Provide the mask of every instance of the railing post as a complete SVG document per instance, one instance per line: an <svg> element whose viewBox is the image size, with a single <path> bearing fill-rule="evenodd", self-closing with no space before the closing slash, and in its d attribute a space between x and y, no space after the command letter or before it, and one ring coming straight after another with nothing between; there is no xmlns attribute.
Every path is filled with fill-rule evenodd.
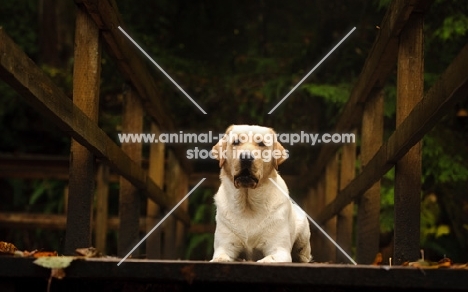
<svg viewBox="0 0 468 292"><path fill-rule="evenodd" d="M411 148L403 158L398 161L395 167L394 220L394 238L395 242L394 251L394 260L396 264L411 260L417 260L419 256L420 232L420 205L421 183L421 142L419 142ZM397 97L396 126L398 127L410 113L413 108L423 97L424 79L423 34L423 14L417 13L413 13L401 33L398 57L397 86Z"/></svg>
<svg viewBox="0 0 468 292"><path fill-rule="evenodd" d="M152 143L150 147L148 175L161 189L164 189L165 153L165 147L164 143ZM146 240L146 253L148 259L157 259L161 258L162 242L161 243L162 237L162 227L154 231ZM158 223L158 216L160 219L160 207L149 198L147 201L146 226L146 231L148 232ZM156 124L152 123L151 128L151 133L156 135L158 138L160 131Z"/></svg>
<svg viewBox="0 0 468 292"><path fill-rule="evenodd" d="M335 154L328 164L325 171L325 205L326 205L333 201L336 197L338 190L338 154ZM324 252L326 255L327 261L336 262L336 247L327 239L325 239ZM335 215L334 217L330 219L324 224L325 230L330 237L336 240L337 219Z"/></svg>
<svg viewBox="0 0 468 292"><path fill-rule="evenodd" d="M140 208L141 202L139 190L123 177L120 177L119 215L120 221L118 243L118 256L124 256L139 242L139 228ZM143 108L136 92L130 87L124 95L124 100L122 124L122 133L141 133L143 129ZM141 166L142 154L142 143L124 143L121 147L124 152L136 163ZM138 249L132 254L135 256L140 254Z"/></svg>
<svg viewBox="0 0 468 292"><path fill-rule="evenodd" d="M108 206L109 184L109 167L106 165L101 163L98 168L96 186L96 207L95 230L95 245L96 249L103 253L106 253L106 245L108 226Z"/></svg>
<svg viewBox="0 0 468 292"><path fill-rule="evenodd" d="M353 223L354 203L352 202L341 210L337 217L337 228L336 241L348 255L351 255L352 241ZM351 143L343 146L342 148L340 168L340 190L344 189L348 184L349 182L353 180L355 176L356 160L356 143ZM343 262L347 263L350 261L341 253L337 251L337 263ZM352 131L354 134L356 131Z"/></svg>
<svg viewBox="0 0 468 292"><path fill-rule="evenodd" d="M310 203L311 207L311 215L314 220L324 207L325 197L325 179L323 175L319 179L314 189L310 191L309 196ZM324 250L324 247L326 243L325 240L327 240L320 231L312 226L312 235L311 233L312 241L312 252L314 261L323 262L329 260Z"/></svg>
<svg viewBox="0 0 468 292"><path fill-rule="evenodd" d="M70 159L69 196L68 201L67 222L64 251L65 254L73 254L76 248L86 247L91 246L92 222L92 205L94 193L95 178L94 161L94 155L73 138L71 142ZM99 31L95 23L84 10L78 8L76 21L74 61L73 84L73 101L77 107L81 109L92 121L98 123L98 113L100 85L101 57L101 52L99 40Z"/></svg>
<svg viewBox="0 0 468 292"><path fill-rule="evenodd" d="M176 202L177 196L178 177L179 169L177 160L172 150L168 151L165 182L167 195L171 198L172 202ZM164 223L164 232L163 255L163 259L173 259L177 256L176 243L176 220L173 216L169 216Z"/></svg>
<svg viewBox="0 0 468 292"><path fill-rule="evenodd" d="M316 196L316 187L310 187L307 189L307 193L302 202L303 207L305 212L315 219L318 212L314 206L315 206ZM316 249L315 230L312 225L313 224L309 223L311 230L311 236L310 241L311 247L311 251L313 259L316 260Z"/></svg>
<svg viewBox="0 0 468 292"><path fill-rule="evenodd" d="M185 224L179 220L177 220L176 225L175 245L178 258L182 258L184 255L183 253L185 245L185 240L186 234L188 229L187 229ZM181 200L189 191L189 181L188 176L183 169L179 164L180 170L177 180L179 182L177 190L177 201ZM187 199L178 207L182 209L186 212L188 212L189 199Z"/></svg>
<svg viewBox="0 0 468 292"><path fill-rule="evenodd" d="M357 262L361 264L371 264L379 250L380 226L380 179L364 193L358 201L356 254ZM373 94L365 105L362 120L361 157L362 168L364 168L381 146L383 141L383 92L381 90L370 93Z"/></svg>

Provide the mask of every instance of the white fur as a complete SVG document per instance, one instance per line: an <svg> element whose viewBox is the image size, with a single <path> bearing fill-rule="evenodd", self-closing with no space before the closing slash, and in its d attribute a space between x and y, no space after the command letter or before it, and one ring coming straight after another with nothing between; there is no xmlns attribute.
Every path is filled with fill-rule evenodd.
<svg viewBox="0 0 468 292"><path fill-rule="evenodd" d="M284 160L266 162L257 160L252 163L252 173L258 180L258 184L253 188L236 187L234 183L234 176L239 169L239 161L228 156L225 162L220 163L222 167L220 176L221 184L215 198L215 204L217 208L216 221L213 262L229 262L241 259L250 260L255 260L259 262L291 262L292 260L300 262L307 262L311 261L310 248L310 232L307 218L299 208L293 206L289 198L274 184L269 179L273 179L278 186L287 193L287 186L275 168ZM263 132L270 131L274 133L271 129L257 126L240 125L242 126L231 126L227 131L246 132L250 131ZM235 148L250 149L272 149L277 146L284 150L277 141L275 145L261 147L248 142ZM221 141L213 148L224 146L230 151L232 146L229 141Z"/></svg>

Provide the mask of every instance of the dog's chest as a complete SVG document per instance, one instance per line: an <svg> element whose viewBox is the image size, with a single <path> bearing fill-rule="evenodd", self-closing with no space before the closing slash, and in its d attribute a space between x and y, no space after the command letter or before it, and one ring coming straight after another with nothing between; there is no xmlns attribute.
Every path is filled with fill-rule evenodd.
<svg viewBox="0 0 468 292"><path fill-rule="evenodd" d="M252 249L261 247L269 236L273 231L272 224L275 218L271 218L271 214L253 214L249 212L243 212L239 214L236 214L228 219L230 221L228 225L231 230L241 241L246 248Z"/></svg>

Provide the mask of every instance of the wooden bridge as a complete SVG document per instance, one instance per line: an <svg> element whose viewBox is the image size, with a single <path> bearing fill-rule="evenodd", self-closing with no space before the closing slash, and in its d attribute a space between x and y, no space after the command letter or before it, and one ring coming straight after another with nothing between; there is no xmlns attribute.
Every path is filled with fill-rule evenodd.
<svg viewBox="0 0 468 292"><path fill-rule="evenodd" d="M123 289L122 283L132 288L179 290L191 287L255 287L261 290L274 291L288 288L342 291L359 288L364 290L417 289L465 290L468 270L435 269L427 270L397 266L369 266L378 252L379 238L380 178L395 165L395 223L393 261L394 265L419 259L421 139L462 98L468 96L468 46L464 47L431 88L424 93L423 31L424 13L432 1L393 1L380 25L380 30L334 129L338 133L353 131L361 136L360 160L363 171L355 174L356 144L323 146L318 158L306 173L297 178L286 178L308 192L302 207L351 255L354 202L358 202L356 258L358 266L331 264L273 264L241 263L221 264L193 261L178 261L186 232L212 232L212 226L192 226L185 201L146 242L146 259L138 260L138 249L122 266L117 266L118 259L96 259L76 260L67 270L67 277L56 285L62 288L78 287L82 289L93 287ZM123 257L140 239L140 230L148 231L203 177L207 177L206 186L217 187L217 173L196 173L183 156L183 149L177 147L167 148L161 143L151 145L149 157L143 157L141 144L116 144L98 125L101 46L112 56L121 74L131 86L124 95L123 132L143 132L143 115L148 115L152 121L152 133L177 131L159 97L157 85L146 65L147 61L117 28L125 27L114 0L75 0L77 7L72 100L23 52L6 31L0 28L0 78L14 89L38 111L53 122L72 138L70 158L2 155L0 159L0 177L54 178L68 180L66 215L56 215L0 213L0 225L13 228L38 227L66 229L64 254L73 254L76 248L92 246L104 251L108 228L118 230L118 256ZM24 279L43 285L49 275L48 271L31 264L32 260L27 258L0 257L0 289L26 290ZM396 128L387 140L383 141L383 88L396 67L397 91ZM313 255L317 262L349 263L335 247L314 230ZM113 180L120 183L119 218L109 218L107 210L108 186ZM148 198L146 218L140 218L140 191ZM94 196L96 196L96 215L93 220Z"/></svg>

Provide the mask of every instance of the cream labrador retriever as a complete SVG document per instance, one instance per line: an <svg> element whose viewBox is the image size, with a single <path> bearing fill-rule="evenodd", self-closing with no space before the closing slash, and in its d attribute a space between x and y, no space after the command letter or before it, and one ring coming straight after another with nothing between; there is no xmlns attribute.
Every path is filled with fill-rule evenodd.
<svg viewBox="0 0 468 292"><path fill-rule="evenodd" d="M277 171L278 167L288 156L287 152L277 140L275 132L270 128L248 125L232 125L227 130L224 136L213 148L212 153L219 160L221 185L214 198L216 207L216 226L214 242L214 253L212 262L229 262L243 259L248 261L269 262L310 262L311 256L309 224L305 215L299 207L293 205L289 197L287 186Z"/></svg>

